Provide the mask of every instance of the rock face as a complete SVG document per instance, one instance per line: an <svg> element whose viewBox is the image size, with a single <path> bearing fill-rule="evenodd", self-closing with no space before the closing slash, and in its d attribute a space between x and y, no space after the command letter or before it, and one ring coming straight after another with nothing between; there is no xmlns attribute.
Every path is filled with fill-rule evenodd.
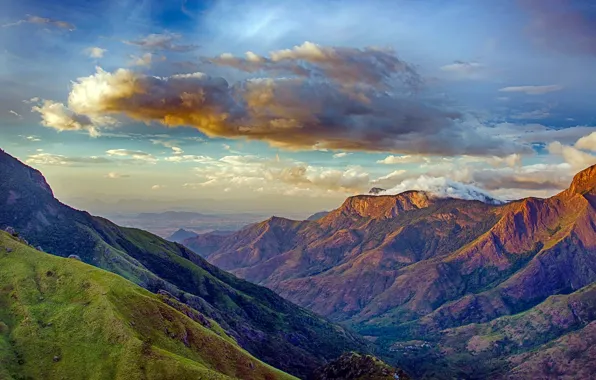
<svg viewBox="0 0 596 380"><path fill-rule="evenodd" d="M316 371L311 380L404 380L409 380L410 378L404 371L397 369L391 367L374 357L369 355L360 355L353 353L347 353L336 359Z"/></svg>
<svg viewBox="0 0 596 380"><path fill-rule="evenodd" d="M355 334L285 300L268 289L245 282L213 266L187 248L144 231L121 227L107 220L67 206L57 200L40 172L27 166L4 152L0 152L0 230L10 226L31 244L42 247L49 253L64 257L70 257L115 273L154 292L165 290L187 305L221 325L245 349L260 359L287 372L303 377L322 364L347 350L368 351L368 344ZM278 219L272 219L268 228L277 231ZM227 236L214 234L212 239L218 242Z"/></svg>
<svg viewBox="0 0 596 380"><path fill-rule="evenodd" d="M596 165L577 174L568 189L548 199L530 198L500 205L454 199L434 198L423 192L412 191L393 196L359 196L348 198L342 206L317 221L294 221L278 218L250 226L219 241L211 239L207 246L201 236L183 243L217 265L250 281L267 286L292 301L333 319L350 325L389 348L397 341L433 339L444 330L474 323L483 323L527 310L544 301L551 295L571 293L596 282Z"/></svg>

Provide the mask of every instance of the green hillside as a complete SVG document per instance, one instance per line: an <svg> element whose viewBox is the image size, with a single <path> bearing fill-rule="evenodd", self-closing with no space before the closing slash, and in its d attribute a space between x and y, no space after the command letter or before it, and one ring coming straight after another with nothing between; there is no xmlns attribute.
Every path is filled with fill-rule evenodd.
<svg viewBox="0 0 596 380"><path fill-rule="evenodd" d="M156 295L118 276L73 259L60 258L37 251L4 232L0 232L0 379L256 379L293 379L293 377L260 362L245 351L212 320L180 303L165 293Z"/></svg>

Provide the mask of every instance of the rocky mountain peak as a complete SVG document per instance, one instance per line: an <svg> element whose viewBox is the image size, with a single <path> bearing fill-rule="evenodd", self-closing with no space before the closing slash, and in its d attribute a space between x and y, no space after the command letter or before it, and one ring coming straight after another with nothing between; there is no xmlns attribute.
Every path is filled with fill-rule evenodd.
<svg viewBox="0 0 596 380"><path fill-rule="evenodd" d="M596 189L596 164L575 175L570 186L568 190L571 194L580 194L588 192L592 190Z"/></svg>
<svg viewBox="0 0 596 380"><path fill-rule="evenodd" d="M347 198L343 205L332 214L339 212L340 214L374 218L392 218L404 211L428 207L432 202L433 196L423 191L409 191L395 195L359 195Z"/></svg>

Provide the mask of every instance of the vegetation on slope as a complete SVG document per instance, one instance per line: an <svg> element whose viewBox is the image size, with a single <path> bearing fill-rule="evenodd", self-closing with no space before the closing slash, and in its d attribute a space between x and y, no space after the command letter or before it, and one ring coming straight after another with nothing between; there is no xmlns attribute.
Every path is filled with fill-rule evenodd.
<svg viewBox="0 0 596 380"><path fill-rule="evenodd" d="M362 355L355 353L346 353L337 359L318 369L315 374L312 380L407 380L411 378L401 370L393 368L375 357L368 355Z"/></svg>
<svg viewBox="0 0 596 380"><path fill-rule="evenodd" d="M4 232L0 232L0 379L207 379L292 379L293 377L262 363L246 352L213 321L190 309L166 295L155 295L118 276L93 267L74 259L59 258L35 250Z"/></svg>
<svg viewBox="0 0 596 380"><path fill-rule="evenodd" d="M400 363L412 374L420 378L437 379L448 379L454 377L468 377L472 374L479 378L566 378L580 378L578 368L587 373L596 373L596 350L591 348L592 342L596 342L596 282L567 295L555 295L536 306L518 314L501 317L485 323L474 323L459 327L436 331L428 331L425 335L427 341L419 342L406 341L396 342L389 339L392 360Z"/></svg>

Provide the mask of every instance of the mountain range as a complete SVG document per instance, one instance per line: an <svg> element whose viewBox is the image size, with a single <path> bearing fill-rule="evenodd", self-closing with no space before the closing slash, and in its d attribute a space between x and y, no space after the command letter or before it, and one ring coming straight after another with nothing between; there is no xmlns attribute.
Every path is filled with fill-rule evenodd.
<svg viewBox="0 0 596 380"><path fill-rule="evenodd" d="M185 240L184 244L217 266L252 282L266 286L291 301L352 328L382 346L389 358L412 374L424 378L485 377L540 378L554 374L573 377L579 368L596 373L593 350L584 349L594 340L593 285L596 280L596 165L576 174L568 189L548 199L528 198L502 204L440 197L421 191L410 191L395 195L361 195L348 198L341 206L318 219L299 221L273 217L224 237L205 234Z"/></svg>
<svg viewBox="0 0 596 380"><path fill-rule="evenodd" d="M264 362L298 377L306 378L317 368L347 351L369 352L369 343L350 331L284 299L268 289L249 283L215 267L187 248L142 230L121 227L107 220L72 208L58 201L41 173L0 150L0 229L14 230L27 243L50 254L63 257L76 256L84 262L117 274L154 293L163 292L215 322L244 349ZM39 277L32 277L28 281L38 281Z"/></svg>
<svg viewBox="0 0 596 380"><path fill-rule="evenodd" d="M590 379L596 371L596 237L596 165L577 174L567 190L547 199L529 198L503 204L439 197L428 192L410 191L396 195L372 194L349 197L339 208L302 221L273 217L235 232L199 234L183 241L183 246L138 229L123 227L58 202L42 174L0 150L0 227L11 233L0 232L0 378L78 378L82 372L117 378L197 378L288 379L294 376L305 379L370 379L408 376L424 379L551 379ZM374 352L390 365L366 355Z"/></svg>

